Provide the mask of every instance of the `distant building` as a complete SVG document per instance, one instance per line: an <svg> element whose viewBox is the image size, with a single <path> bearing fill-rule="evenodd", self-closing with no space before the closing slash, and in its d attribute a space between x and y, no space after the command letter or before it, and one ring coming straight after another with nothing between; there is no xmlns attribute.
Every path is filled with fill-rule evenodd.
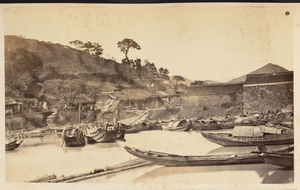
<svg viewBox="0 0 300 190"><path fill-rule="evenodd" d="M82 111L93 110L95 109L95 101L93 97L90 97L86 95L80 95L76 97L74 101L74 104L79 106L80 104L80 108Z"/></svg>
<svg viewBox="0 0 300 190"><path fill-rule="evenodd" d="M244 112L267 112L271 110L275 111L277 110L281 111L284 108L290 105L293 105L293 87L294 83L293 76L293 71L285 72L265 74L248 74L246 80L243 86L244 90L243 94Z"/></svg>
<svg viewBox="0 0 300 190"><path fill-rule="evenodd" d="M23 109L26 110L27 110L38 107L38 101L39 103L38 99L34 98L22 98L18 97L20 98L13 98L18 102L24 103L23 104Z"/></svg>
<svg viewBox="0 0 300 190"><path fill-rule="evenodd" d="M9 97L5 97L5 112L6 116L12 116L16 114L24 112L23 111L23 104L22 102L18 102L14 99Z"/></svg>
<svg viewBox="0 0 300 190"><path fill-rule="evenodd" d="M233 113L258 113L271 111L281 111L285 108L293 105L293 71L286 72L263 74L248 74L244 83L226 84L196 85L191 85L184 98L184 104L196 108L201 111L200 113L205 112L206 116L221 115L225 115L224 111L229 110ZM188 108L186 108L188 113Z"/></svg>

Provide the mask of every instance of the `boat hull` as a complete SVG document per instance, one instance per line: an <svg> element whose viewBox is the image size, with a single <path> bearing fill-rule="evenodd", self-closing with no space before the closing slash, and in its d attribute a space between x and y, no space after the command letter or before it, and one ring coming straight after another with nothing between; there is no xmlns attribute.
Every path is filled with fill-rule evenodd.
<svg viewBox="0 0 300 190"><path fill-rule="evenodd" d="M191 131L189 130L193 128L193 126L186 120L183 120L179 121L172 121L170 122L166 125L162 125L162 130L173 131Z"/></svg>
<svg viewBox="0 0 300 190"><path fill-rule="evenodd" d="M5 149L6 151L10 151L14 150L20 146L22 144L23 140L22 139L16 140L18 139L14 140L6 144L5 145Z"/></svg>
<svg viewBox="0 0 300 190"><path fill-rule="evenodd" d="M206 139L212 142L226 147L233 146L256 146L261 144L268 145L274 145L293 144L294 142L294 138L292 137L288 137L280 139L269 139L257 140L253 140L245 141L232 138L229 138L228 134L217 134L207 133L201 132L202 136Z"/></svg>
<svg viewBox="0 0 300 190"><path fill-rule="evenodd" d="M145 151L125 146L125 150L131 154L139 158L152 162L156 164L168 166L203 166L226 165L249 164L256 164L263 163L263 161L258 155L254 154L243 154L239 155L231 154L221 155L199 156L182 156L156 152L150 151Z"/></svg>
<svg viewBox="0 0 300 190"><path fill-rule="evenodd" d="M168 131L189 131L191 128L191 126L182 126L175 128L171 128L164 126L162 126L162 129Z"/></svg>
<svg viewBox="0 0 300 190"><path fill-rule="evenodd" d="M88 134L86 135L88 143L90 144L97 143L111 142L115 142L118 136L118 130L107 130L100 128L96 130L97 131L91 134Z"/></svg>
<svg viewBox="0 0 300 190"><path fill-rule="evenodd" d="M255 153L235 154L214 155L198 156L186 156L171 154L160 152L139 149L131 147L125 146L124 145L124 149L129 153L139 158L152 162L156 164L168 166L204 166L227 165L251 164L257 164L264 163L263 159ZM289 152L295 149L293 145L286 147L269 151L267 152Z"/></svg>
<svg viewBox="0 0 300 190"><path fill-rule="evenodd" d="M67 129L63 131L62 139L65 144L65 146L70 147L76 147L85 146L85 139L83 131L79 129Z"/></svg>
<svg viewBox="0 0 300 190"><path fill-rule="evenodd" d="M294 155L293 153L287 154L280 154L266 153L262 153L258 155L265 161L263 162L273 165L289 168L293 168L294 166Z"/></svg>

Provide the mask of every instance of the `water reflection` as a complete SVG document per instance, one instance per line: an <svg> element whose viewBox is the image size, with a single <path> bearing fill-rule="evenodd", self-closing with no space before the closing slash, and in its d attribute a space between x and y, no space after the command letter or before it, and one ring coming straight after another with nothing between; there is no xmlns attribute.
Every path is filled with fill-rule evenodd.
<svg viewBox="0 0 300 190"><path fill-rule="evenodd" d="M265 184L277 184L288 183L292 183L294 180L294 170L286 169L278 169L274 172L271 172L271 174L268 173L263 179L262 183Z"/></svg>
<svg viewBox="0 0 300 190"><path fill-rule="evenodd" d="M240 176L238 177L238 174L247 172L246 176L253 176L253 179L262 179L262 183L289 183L293 182L294 178L294 170L287 170L266 164L262 163L262 164L241 165L221 166L210 166L188 167L166 167L162 166L151 171L146 173L133 181L137 183L149 181L149 179L153 180L156 178L166 178L164 179L173 178L177 178L174 176L191 176L192 179L194 176L198 176L197 183L248 183L250 179L245 178L241 179ZM211 178L207 176L215 176ZM234 177L236 176L239 178Z"/></svg>
<svg viewBox="0 0 300 190"><path fill-rule="evenodd" d="M126 145L144 149L171 153L183 155L195 155L218 154L230 153L231 154L241 153L247 151L255 150L255 147L221 147L204 139L201 134L159 131L146 131L135 134L126 134L126 142L88 144L83 147L68 147L60 146L60 142L53 144L45 144L38 146L21 146L17 149L10 152L6 152L5 166L6 170L6 182L23 182L47 174L65 175L66 176L90 171L96 168L102 168L130 160L136 158L124 150L122 146ZM283 170L279 167L266 164L255 164L253 165L210 166L192 167L167 167L156 165L134 169L111 175L91 179L81 182L86 183L175 183L204 183L209 184L224 183L228 184L235 183L258 184L263 183L289 183L293 181L294 170Z"/></svg>

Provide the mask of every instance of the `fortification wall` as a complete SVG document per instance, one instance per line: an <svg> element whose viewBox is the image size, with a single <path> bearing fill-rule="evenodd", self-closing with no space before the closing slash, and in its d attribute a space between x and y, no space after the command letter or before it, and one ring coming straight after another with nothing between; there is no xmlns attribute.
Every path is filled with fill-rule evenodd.
<svg viewBox="0 0 300 190"><path fill-rule="evenodd" d="M216 95L196 96L191 96L183 97L183 104L179 114L179 117L184 118L206 118L214 116L224 116L227 114L238 115L242 113L243 111L243 98L242 93L231 93L233 94L222 95L214 94Z"/></svg>
<svg viewBox="0 0 300 190"><path fill-rule="evenodd" d="M244 108L243 106L244 112L252 113L257 112L267 112L270 110L276 111L277 109L280 111L288 105L292 105L294 101L293 100L293 83L289 83L287 84L264 85L258 86L244 86L243 96Z"/></svg>

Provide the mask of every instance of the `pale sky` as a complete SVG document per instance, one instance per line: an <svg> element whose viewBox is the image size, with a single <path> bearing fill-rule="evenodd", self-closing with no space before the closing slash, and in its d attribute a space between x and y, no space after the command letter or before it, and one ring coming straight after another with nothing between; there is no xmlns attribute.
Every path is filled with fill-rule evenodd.
<svg viewBox="0 0 300 190"><path fill-rule="evenodd" d="M114 57L119 62L124 56L117 47L117 42L125 38L130 38L136 41L141 47L139 51L133 49L129 51L129 58L138 58L155 63L156 67L168 68L170 75L181 75L192 80L209 80L224 81L243 75L259 68L269 63L277 64L289 70L293 70L293 36L293 7L289 4L220 4L216 5L208 4L185 4L177 5L173 4L145 5L110 5L106 6L96 5L62 5L55 4L46 6L18 7L4 9L4 34L9 35L21 35L25 37L67 45L69 41L76 40L96 42L101 44L104 50L103 57L108 58ZM286 15L287 10L290 14Z"/></svg>

